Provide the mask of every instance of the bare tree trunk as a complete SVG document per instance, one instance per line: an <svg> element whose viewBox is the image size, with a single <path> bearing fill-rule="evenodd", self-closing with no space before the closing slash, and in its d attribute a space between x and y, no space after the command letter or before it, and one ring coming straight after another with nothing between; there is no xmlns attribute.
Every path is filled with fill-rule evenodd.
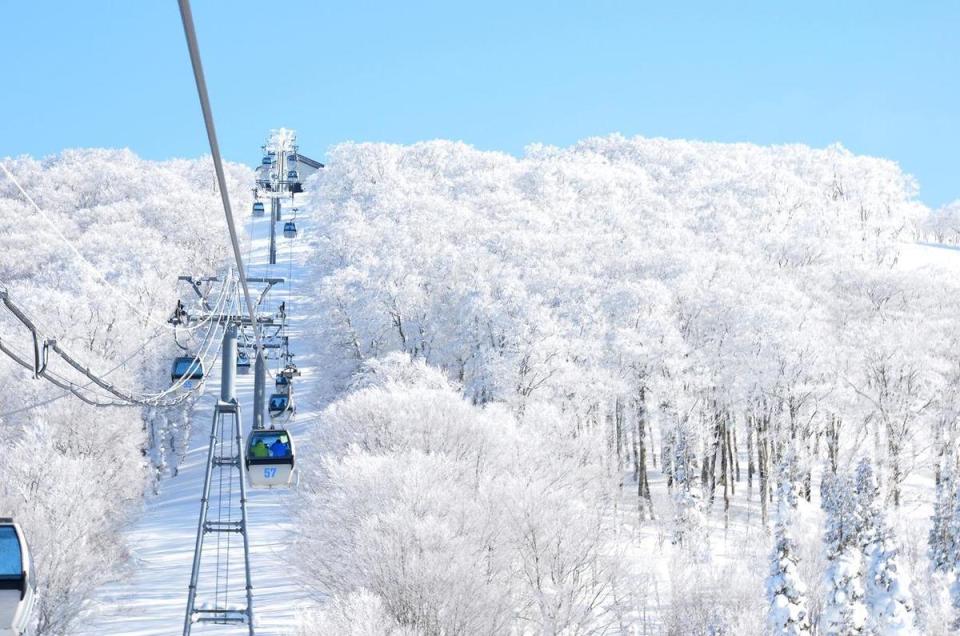
<svg viewBox="0 0 960 636"><path fill-rule="evenodd" d="M709 490L708 496L712 501L712 490L710 487L711 482L710 477L710 461L715 451L713 442L704 444L703 453L700 468L700 482L704 491Z"/></svg>
<svg viewBox="0 0 960 636"><path fill-rule="evenodd" d="M673 494L674 478L676 471L675 433L678 423L677 419L674 415L669 418L668 426L671 428L667 431L661 431L661 472L667 476L667 485L668 493ZM661 404L661 409L669 414L671 407L669 403L665 402Z"/></svg>
<svg viewBox="0 0 960 636"><path fill-rule="evenodd" d="M739 462L736 458L735 433L735 425L728 420L726 430L726 439L727 459L731 474L729 479L731 495L735 495L735 481L739 479ZM736 477L734 480L734 470Z"/></svg>
<svg viewBox="0 0 960 636"><path fill-rule="evenodd" d="M942 478L943 459L946 449L944 442L944 428L942 419L938 418L937 423L934 429L934 437L933 448L935 449L934 476L936 486L940 486Z"/></svg>
<svg viewBox="0 0 960 636"><path fill-rule="evenodd" d="M736 426L736 422L731 422L731 435L732 447L731 451L735 469L735 479L738 483L741 479L741 472L739 458L739 452L736 433L737 428Z"/></svg>
<svg viewBox="0 0 960 636"><path fill-rule="evenodd" d="M723 488L724 510L724 528L727 529L729 524L730 492L730 475L731 469L729 459L729 437L725 421L720 426L719 434L720 438L721 470L721 477Z"/></svg>
<svg viewBox="0 0 960 636"><path fill-rule="evenodd" d="M752 498L753 478L756 471L756 466L754 460L754 430L755 422L753 416L747 416L747 456L748 460L747 477L748 499Z"/></svg>
<svg viewBox="0 0 960 636"><path fill-rule="evenodd" d="M651 460L652 464L652 467L655 471L658 467L657 462L657 457L654 434L653 433L653 425L649 418L643 418L647 420L646 427L648 431L650 443L649 442Z"/></svg>
<svg viewBox="0 0 960 636"><path fill-rule="evenodd" d="M763 413L757 420L758 475L760 486L760 492L761 514L762 522L765 528L768 522L768 507L767 503L768 487L768 473L769 441L767 437L767 428L768 416Z"/></svg>
<svg viewBox="0 0 960 636"><path fill-rule="evenodd" d="M701 482L705 488L709 490L708 501L711 506L714 500L717 482L716 467L718 453L723 453L722 444L722 417L719 411L716 401L713 401L711 414L713 426L712 427L712 438L709 445L709 452L705 454Z"/></svg>
<svg viewBox="0 0 960 636"><path fill-rule="evenodd" d="M623 402L618 395L617 400L613 408L614 431L613 433L616 437L615 441L617 449L617 470L623 472L624 461L623 460ZM622 486L623 481L622 478L620 481Z"/></svg>
<svg viewBox="0 0 960 636"><path fill-rule="evenodd" d="M812 497L812 466L817 459L818 453L816 449L819 445L819 433L812 434L808 429L806 433L808 440L805 445L806 451L806 455L801 487L802 491L802 495L807 502L810 502ZM805 428L809 429L809 425Z"/></svg>
<svg viewBox="0 0 960 636"><path fill-rule="evenodd" d="M887 443L888 441L888 460L890 468L890 473L888 477L888 492L887 499L892 502L895 507L899 508L901 497L901 484L903 479L902 456L902 450L898 439L894 431L890 431L888 426Z"/></svg>
<svg viewBox="0 0 960 636"><path fill-rule="evenodd" d="M842 424L841 417L834 415L830 415L827 420L827 424L825 432L829 466L832 474L836 474L838 470L839 442L840 429Z"/></svg>
<svg viewBox="0 0 960 636"><path fill-rule="evenodd" d="M641 388L639 393L637 406L636 435L635 439L637 443L638 457L637 479L638 489L638 502L641 520L644 518L644 506L646 510L646 515L650 520L654 520L654 514L646 464L646 433L647 425L646 420L645 389Z"/></svg>

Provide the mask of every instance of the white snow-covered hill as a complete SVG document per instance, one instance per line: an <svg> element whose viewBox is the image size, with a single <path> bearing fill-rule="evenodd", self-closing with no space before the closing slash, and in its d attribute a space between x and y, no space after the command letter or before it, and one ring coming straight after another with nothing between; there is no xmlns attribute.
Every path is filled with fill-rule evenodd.
<svg viewBox="0 0 960 636"><path fill-rule="evenodd" d="M693 634L835 633L843 632L948 634L960 608L949 593L960 567L955 551L958 503L960 250L916 241L931 224L911 179L890 161L854 155L841 148L761 147L611 136L560 148L533 146L520 158L441 141L410 145L344 144L331 150L327 167L309 180L297 222L302 235L282 246L279 266L265 266L265 220L249 220L251 272L288 277L270 302L289 301L294 351L302 370L295 427L302 480L295 491L250 493L253 581L258 633ZM99 527L131 556L119 577L111 565L125 561L121 549L109 554L111 583L77 595L62 624L43 633L177 634L183 619L215 378L189 413L144 420L162 436L143 432L116 455L129 461L139 446L162 477L139 508L144 473L131 465L103 494L122 493L127 514ZM0 269L19 272L22 290L43 276L20 259ZM249 413L251 378L239 379L243 412ZM33 439L29 420L19 417L16 440ZM47 456L55 458L65 433L53 437ZM51 573L77 561L46 559ZM234 628L208 627L194 633L244 633ZM64 417L51 407L42 419Z"/></svg>
<svg viewBox="0 0 960 636"><path fill-rule="evenodd" d="M312 184L317 234L315 284L328 343L340 346L339 360L355 360L363 380L328 410L321 452L328 458L309 478L300 516L315 532L301 534L299 566L315 594L333 596L312 626L315 634L362 624L361 634L410 629L417 633L766 633L772 622L794 615L830 633L836 616L872 617L850 629L888 630L901 619L923 633L946 633L955 613L946 596L957 562L925 557L951 540L928 521L938 509L946 519L957 496L932 478L953 474L958 456L956 327L958 280L955 268L913 267L922 259L948 260L944 249L911 246L930 212L917 201L914 183L893 162L854 155L840 148L766 147L613 137L585 140L569 148L533 147L520 159L447 142L342 145L331 152L327 171ZM869 562L882 555L899 576L854 598L824 578L837 560ZM791 575L809 591L802 599L774 594L786 560L774 556L776 527L790 528ZM856 532L834 536L848 508L871 511L878 501L880 512L858 523ZM877 547L880 534L901 550L897 558ZM849 598L849 607L827 604L829 598Z"/></svg>

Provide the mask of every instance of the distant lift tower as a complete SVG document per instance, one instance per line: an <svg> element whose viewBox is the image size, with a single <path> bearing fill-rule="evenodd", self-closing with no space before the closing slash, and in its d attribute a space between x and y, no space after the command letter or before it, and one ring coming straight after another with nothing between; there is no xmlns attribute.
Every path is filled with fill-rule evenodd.
<svg viewBox="0 0 960 636"><path fill-rule="evenodd" d="M277 249L276 244L276 224L281 221L281 199L287 196L293 197L297 192L302 192L302 179L318 170L324 168L323 164L299 153L295 131L285 128L271 130L266 143L262 146L265 157L272 157L272 161L260 166L261 175L258 179L258 188L263 187L271 201L271 224L269 254L269 264L276 264Z"/></svg>
<svg viewBox="0 0 960 636"><path fill-rule="evenodd" d="M279 198L275 197L271 197L271 214L270 233L269 256L269 264L273 265L276 264L277 251L276 240L276 226L281 218L281 204Z"/></svg>
<svg viewBox="0 0 960 636"><path fill-rule="evenodd" d="M285 174L286 164L286 150L283 144L278 143L274 146L276 154L276 164L274 177L271 184L271 215L270 234L269 257L269 264L273 265L276 264L277 251L276 240L276 225L281 219L281 205L280 196L282 188L281 183Z"/></svg>
<svg viewBox="0 0 960 636"><path fill-rule="evenodd" d="M227 325L223 336L221 394L214 410L188 598L183 635L190 636L194 623L206 623L247 625L249 635L254 636L252 584L247 523L245 482L243 470L243 444L240 411L235 392L235 376L237 353L237 326L232 322ZM230 578L230 568L243 568L245 585L243 590L231 583L239 577ZM231 551L231 542L240 544Z"/></svg>
<svg viewBox="0 0 960 636"><path fill-rule="evenodd" d="M269 167L270 175L269 194L271 201L271 224L269 254L269 264L276 264L276 225L281 219L281 197L292 195L287 178L288 170L287 157L297 152L295 131L283 128L272 131L266 143L263 147L268 156L272 153L274 159L273 164Z"/></svg>

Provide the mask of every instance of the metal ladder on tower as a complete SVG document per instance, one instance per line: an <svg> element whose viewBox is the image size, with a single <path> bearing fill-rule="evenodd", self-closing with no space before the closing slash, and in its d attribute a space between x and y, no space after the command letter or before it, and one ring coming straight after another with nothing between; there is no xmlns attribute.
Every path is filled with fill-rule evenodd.
<svg viewBox="0 0 960 636"><path fill-rule="evenodd" d="M243 442L240 411L235 392L235 375L237 351L237 326L230 323L223 333L221 395L214 410L189 591L183 632L183 636L190 636L193 625L199 623L211 623L223 625L247 625L249 636L254 636L252 588L246 506L246 488L243 470ZM231 591L237 592L238 585L231 586L230 570L231 562L230 546L233 536L238 534L242 538L245 602L245 606L232 607L229 602ZM209 586L212 568L214 599L197 606L198 587L202 579ZM205 570L201 565L205 549L214 560ZM218 485L215 508L211 506L211 493L215 480ZM205 542L208 534L216 536L216 544ZM228 485L226 494L223 487L225 475ZM240 489L235 493L233 486L236 480ZM222 543L224 537L226 541L225 555ZM239 494L239 502L234 502L235 494Z"/></svg>

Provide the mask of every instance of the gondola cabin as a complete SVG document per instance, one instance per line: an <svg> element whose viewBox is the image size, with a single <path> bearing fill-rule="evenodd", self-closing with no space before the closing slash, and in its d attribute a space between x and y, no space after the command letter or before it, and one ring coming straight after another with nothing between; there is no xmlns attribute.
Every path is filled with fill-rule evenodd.
<svg viewBox="0 0 960 636"><path fill-rule="evenodd" d="M195 356L180 356L174 359L171 371L171 380L174 384L182 379L188 381L198 381L204 379L204 369L203 364L199 357Z"/></svg>
<svg viewBox="0 0 960 636"><path fill-rule="evenodd" d="M33 570L31 556L21 528L10 518L0 518L0 633L24 634L29 626L36 593L36 580Z"/></svg>
<svg viewBox="0 0 960 636"><path fill-rule="evenodd" d="M300 181L299 174L297 170L289 170L287 173L287 180L288 188L291 192L295 193L299 193L303 191L301 182Z"/></svg>
<svg viewBox="0 0 960 636"><path fill-rule="evenodd" d="M275 385L278 393L286 393L290 385L290 378L285 374L281 372L275 376Z"/></svg>
<svg viewBox="0 0 960 636"><path fill-rule="evenodd" d="M288 154L287 159L288 163L292 164L296 163L297 159L297 155L295 154Z"/></svg>
<svg viewBox="0 0 960 636"><path fill-rule="evenodd" d="M262 160L262 164L260 165L266 166L270 166L272 162L272 158L269 156L264 156Z"/></svg>
<svg viewBox="0 0 960 636"><path fill-rule="evenodd" d="M268 404L268 411L272 420L285 421L289 419L295 412L295 406L292 391L289 390L284 393L275 393L271 395Z"/></svg>
<svg viewBox="0 0 960 636"><path fill-rule="evenodd" d="M295 462L295 451L292 436L285 429L260 429L251 431L248 439L245 463L250 487L258 488L288 487L292 481Z"/></svg>
<svg viewBox="0 0 960 636"><path fill-rule="evenodd" d="M255 201L253 205L253 216L260 217L265 215L265 208L263 202L259 201Z"/></svg>
<svg viewBox="0 0 960 636"><path fill-rule="evenodd" d="M291 221L284 223L283 234L285 238L296 238L297 234L297 229L295 223Z"/></svg>
<svg viewBox="0 0 960 636"><path fill-rule="evenodd" d="M251 368L251 363L248 354L243 351L238 351L237 355L236 368L238 375L249 375Z"/></svg>

